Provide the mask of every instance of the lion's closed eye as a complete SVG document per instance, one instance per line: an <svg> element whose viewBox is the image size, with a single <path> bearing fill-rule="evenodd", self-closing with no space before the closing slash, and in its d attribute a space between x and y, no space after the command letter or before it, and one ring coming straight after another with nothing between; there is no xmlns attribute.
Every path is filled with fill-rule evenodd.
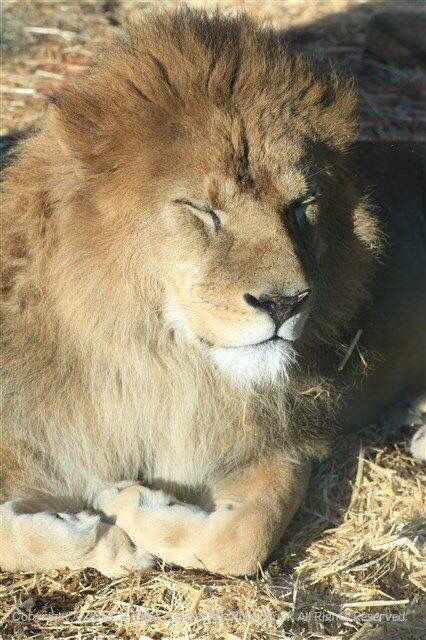
<svg viewBox="0 0 426 640"><path fill-rule="evenodd" d="M202 221L209 231L213 233L218 231L221 227L221 221L218 215L210 206L202 204L195 203L188 199L182 198L174 200L175 204L183 205L189 209L192 214Z"/></svg>

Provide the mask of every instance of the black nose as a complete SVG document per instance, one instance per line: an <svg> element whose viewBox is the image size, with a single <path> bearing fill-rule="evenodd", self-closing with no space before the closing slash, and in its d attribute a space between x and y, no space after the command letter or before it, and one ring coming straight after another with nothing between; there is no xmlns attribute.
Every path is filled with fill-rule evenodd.
<svg viewBox="0 0 426 640"><path fill-rule="evenodd" d="M299 311L302 304L307 298L311 292L310 288L291 296L285 296L279 293L263 294L257 298L249 293L244 294L244 298L247 303L253 307L260 309L268 313L276 324L277 329L287 320L292 317L295 313Z"/></svg>

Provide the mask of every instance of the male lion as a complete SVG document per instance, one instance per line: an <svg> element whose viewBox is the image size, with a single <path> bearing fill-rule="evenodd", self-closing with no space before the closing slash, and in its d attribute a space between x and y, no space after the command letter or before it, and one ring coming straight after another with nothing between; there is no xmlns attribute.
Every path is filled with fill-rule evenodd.
<svg viewBox="0 0 426 640"><path fill-rule="evenodd" d="M3 322L3 493L2 517L3 569L30 571L92 567L110 576L153 564L153 555L177 565L230 574L250 574L267 558L300 503L307 484L311 459L327 453L342 393L348 396L345 423L374 420L385 407L408 393L421 391L425 381L425 334L420 330L426 307L424 229L420 203L406 197L394 174L385 179L384 159L372 161L376 148L357 147L361 166L369 162L380 174L367 179L366 186L384 182L383 207L370 204L358 182L347 150L355 134L353 89L333 72L318 73L310 62L288 50L275 32L255 26L247 17L229 18L186 10L147 17L114 41L87 72L53 102L43 131L22 145L5 178ZM406 153L399 162L408 193L420 186L417 161Z"/></svg>

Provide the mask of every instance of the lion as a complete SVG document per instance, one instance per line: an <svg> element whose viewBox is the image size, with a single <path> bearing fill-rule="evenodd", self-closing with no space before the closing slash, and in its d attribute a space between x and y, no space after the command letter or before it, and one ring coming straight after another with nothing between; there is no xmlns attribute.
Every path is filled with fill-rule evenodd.
<svg viewBox="0 0 426 640"><path fill-rule="evenodd" d="M304 497L312 460L326 456L339 426L371 421L395 401L423 390L425 379L425 259L421 203L408 199L409 187L421 185L416 153L404 152L397 171L386 175L386 164L375 145L354 147L356 92L350 82L293 52L275 31L255 24L246 16L228 17L186 9L143 16L104 49L86 72L52 100L43 129L22 144L4 177L2 350L3 358L2 463L2 567L6 570L35 571L92 567L110 577L153 566L157 558L174 565L236 575L252 574L268 558ZM363 185L356 165L375 168ZM378 198L371 191L377 183L384 186ZM400 175L408 188L397 184Z"/></svg>

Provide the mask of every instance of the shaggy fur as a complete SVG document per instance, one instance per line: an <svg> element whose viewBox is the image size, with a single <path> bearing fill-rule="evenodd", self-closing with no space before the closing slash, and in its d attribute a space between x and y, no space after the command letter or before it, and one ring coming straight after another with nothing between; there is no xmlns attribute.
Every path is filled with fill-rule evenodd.
<svg viewBox="0 0 426 640"><path fill-rule="evenodd" d="M172 562L234 573L250 571L266 557L303 495L308 459L326 453L338 389L327 381L340 356L339 347L352 339L358 315L368 300L368 285L379 244L376 220L348 173L346 151L355 133L353 89L333 72L317 72L309 61L289 51L273 31L255 26L247 17L227 18L186 10L146 17L107 47L84 75L53 100L43 131L22 145L19 160L6 172L3 214L3 254L4 456L3 487L5 499L15 501L16 523L22 511L102 510L118 517L98 494L119 480L136 481L196 501L208 511L169 512L164 494L148 503L156 518L143 517L145 535L132 531L137 545ZM289 296L308 287L312 290L300 339L273 349L250 346L271 336L271 322L264 313L248 306L242 297L274 290ZM14 568L45 568L35 552L25 557L26 533L6 564ZM230 534L241 522L253 532L246 539L255 545L247 558L247 543L235 554L236 537ZM298 223L293 211L313 193L316 200L305 206L306 218ZM238 502L248 490L253 499L238 512ZM66 552L50 566L72 563ZM80 552L80 566L88 565L87 552ZM207 518L222 519L220 525L205 524ZM98 563L89 561L105 572L105 559ZM216 509L209 515L209 500Z"/></svg>

